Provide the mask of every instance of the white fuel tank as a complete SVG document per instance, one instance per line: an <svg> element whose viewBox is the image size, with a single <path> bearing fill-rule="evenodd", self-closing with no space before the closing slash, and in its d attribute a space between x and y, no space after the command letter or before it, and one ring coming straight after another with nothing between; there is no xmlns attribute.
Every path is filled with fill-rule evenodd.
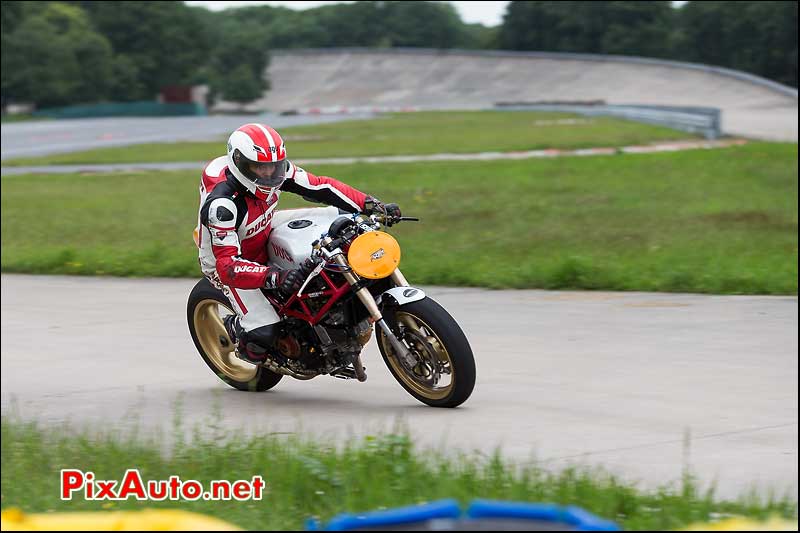
<svg viewBox="0 0 800 533"><path fill-rule="evenodd" d="M312 242L320 238L321 234L326 233L334 220L342 216L346 217L349 215L340 215L338 208L332 206L311 208L291 209L277 211L273 217L272 224L273 228L269 239L268 248L269 262L286 269L298 268L312 253Z"/></svg>

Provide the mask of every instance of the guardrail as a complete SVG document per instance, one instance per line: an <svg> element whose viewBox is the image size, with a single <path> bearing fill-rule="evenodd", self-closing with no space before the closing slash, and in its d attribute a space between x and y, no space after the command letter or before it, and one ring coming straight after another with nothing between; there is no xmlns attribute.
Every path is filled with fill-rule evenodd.
<svg viewBox="0 0 800 533"><path fill-rule="evenodd" d="M496 109L512 111L517 110L531 110L554 111L577 113L590 116L604 115L664 126L692 133L701 134L707 139L717 139L722 135L721 126L721 110L717 108L643 105L597 105L504 103L500 102L495 104Z"/></svg>

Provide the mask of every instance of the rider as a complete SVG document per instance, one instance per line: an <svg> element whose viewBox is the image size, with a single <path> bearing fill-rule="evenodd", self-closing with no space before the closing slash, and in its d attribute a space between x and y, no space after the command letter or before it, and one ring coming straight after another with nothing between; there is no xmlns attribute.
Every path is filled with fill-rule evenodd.
<svg viewBox="0 0 800 533"><path fill-rule="evenodd" d="M311 174L287 160L284 143L278 132L266 125L252 123L242 126L232 133L227 142L227 155L216 158L204 168L200 189L201 197L199 219L199 261L204 275L226 295L236 313L225 319L225 327L231 339L237 346L237 356L254 364L263 362L277 339L279 316L260 289L274 289L287 296L298 290L304 280L300 268L287 270L267 263L267 243L271 230L271 222L281 192L292 192L311 200L335 206L352 213L382 213L395 217L401 216L398 204L386 204L332 178Z"/></svg>

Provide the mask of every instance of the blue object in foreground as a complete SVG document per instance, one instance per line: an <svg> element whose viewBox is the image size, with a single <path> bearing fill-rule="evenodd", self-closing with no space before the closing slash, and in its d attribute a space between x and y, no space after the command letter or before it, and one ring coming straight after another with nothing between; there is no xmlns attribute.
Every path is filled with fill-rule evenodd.
<svg viewBox="0 0 800 533"><path fill-rule="evenodd" d="M450 519L455 520L461 516L461 510L456 500L442 500L422 505L405 507L383 511L379 511L363 514L342 514L332 519L324 529L328 531L343 531L367 528L382 528L388 526L408 525L412 524L417 525L426 523L432 520ZM306 530L319 530L315 527L311 529L312 522L308 522Z"/></svg>
<svg viewBox="0 0 800 533"><path fill-rule="evenodd" d="M307 530L347 531L352 530L415 530L419 531L434 530L508 530L617 531L621 529L615 523L601 519L578 507L549 504L483 500L473 500L463 516L456 500L448 499L422 505L360 514L344 514L334 517L324 528L317 521L308 520Z"/></svg>
<svg viewBox="0 0 800 533"><path fill-rule="evenodd" d="M466 512L466 517L473 520L480 519L505 519L528 520L571 526L569 529L580 531L616 531L620 530L619 526L610 521L604 520L576 506L560 506L553 504L530 503L484 500L473 500Z"/></svg>

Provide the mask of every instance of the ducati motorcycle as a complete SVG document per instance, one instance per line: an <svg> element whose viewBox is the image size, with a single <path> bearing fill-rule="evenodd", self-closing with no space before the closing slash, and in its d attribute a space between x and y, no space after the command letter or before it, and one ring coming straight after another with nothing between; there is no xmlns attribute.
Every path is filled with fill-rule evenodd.
<svg viewBox="0 0 800 533"><path fill-rule="evenodd" d="M269 263L284 268L301 268L305 280L297 292L285 297L275 290L261 289L282 319L277 342L269 348L266 361L256 366L239 358L223 324L225 317L234 313L228 298L207 279L200 280L190 292L187 308L188 327L198 352L210 369L228 385L243 391L264 391L272 388L285 376L305 381L323 375L363 381L367 379L361 356L362 349L374 336L383 359L392 375L405 390L419 401L434 407L456 407L468 399L474 388L476 372L473 354L467 338L449 313L419 288L410 286L398 267L401 256L400 245L384 228L400 222L419 220L411 217L390 218L386 215L345 214L334 207L276 211L269 241Z"/></svg>

